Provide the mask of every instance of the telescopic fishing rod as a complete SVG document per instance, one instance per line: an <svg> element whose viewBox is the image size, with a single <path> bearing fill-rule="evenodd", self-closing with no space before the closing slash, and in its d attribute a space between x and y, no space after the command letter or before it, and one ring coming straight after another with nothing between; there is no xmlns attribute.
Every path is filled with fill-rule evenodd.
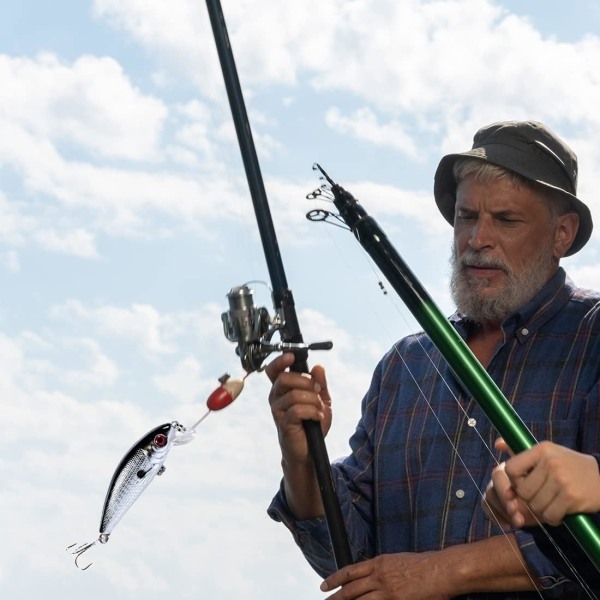
<svg viewBox="0 0 600 600"><path fill-rule="evenodd" d="M410 311L424 329L457 378L472 395L487 417L515 453L529 449L538 442L493 380L449 321L441 311L391 243L382 229L353 196L342 187L334 182L319 165L315 165L330 186L334 204L339 212L339 217L348 227L373 260ZM588 515L572 514L564 518L565 525L595 565L600 571L600 531ZM323 220L325 211L318 212L308 219Z"/></svg>
<svg viewBox="0 0 600 600"><path fill-rule="evenodd" d="M255 309L252 300L252 290L246 285L233 288L228 295L230 310L222 316L225 333L229 340L238 342L237 352L245 369L249 372L260 369L262 362L270 352L277 350L291 351L295 353L295 361L291 368L295 372L309 373L307 358L309 349L329 349L332 343L304 344L298 321L291 290L289 289L270 211L234 59L222 10L220 0L206 0L208 10L241 153L272 286L272 299L276 314L272 320L265 309ZM335 492L330 464L320 424L316 421L303 421L310 453L315 469L335 558L338 568L352 563L352 557L339 502ZM271 344L271 337L277 331L282 343Z"/></svg>

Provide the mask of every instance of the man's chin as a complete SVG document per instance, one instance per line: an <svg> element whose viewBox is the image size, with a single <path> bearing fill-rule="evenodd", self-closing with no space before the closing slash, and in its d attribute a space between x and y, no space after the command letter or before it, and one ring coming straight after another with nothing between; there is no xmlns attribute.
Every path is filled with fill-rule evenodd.
<svg viewBox="0 0 600 600"><path fill-rule="evenodd" d="M466 291L475 298L482 301L492 298L496 296L505 289L505 285L500 283L500 282L485 278L475 277L469 277L465 280L467 281Z"/></svg>

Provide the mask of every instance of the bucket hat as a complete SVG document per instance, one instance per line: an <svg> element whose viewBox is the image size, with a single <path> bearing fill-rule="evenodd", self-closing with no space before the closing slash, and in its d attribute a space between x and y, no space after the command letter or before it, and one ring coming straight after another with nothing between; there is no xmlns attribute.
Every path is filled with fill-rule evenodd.
<svg viewBox="0 0 600 600"><path fill-rule="evenodd" d="M570 201L572 210L579 215L579 226L575 239L565 255L569 256L580 250L588 241L592 233L593 223L589 208L576 197L578 167L576 154L558 136L542 123L535 121L507 121L490 124L479 129L474 137L472 149L462 153L449 154L442 158L436 171L434 183L434 195L437 206L444 217L450 224L454 224L454 215L457 184L453 174L454 163L460 158L477 158L512 171L544 187L556 190Z"/></svg>

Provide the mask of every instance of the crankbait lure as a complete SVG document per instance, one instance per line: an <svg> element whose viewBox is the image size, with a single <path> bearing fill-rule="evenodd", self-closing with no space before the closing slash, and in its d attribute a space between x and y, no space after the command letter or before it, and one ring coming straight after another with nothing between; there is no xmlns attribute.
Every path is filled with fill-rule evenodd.
<svg viewBox="0 0 600 600"><path fill-rule="evenodd" d="M98 542L104 544L108 542L110 535L120 520L157 475L162 475L166 469L164 463L172 446L187 444L194 439L197 427L211 412L221 410L233 402L240 395L244 384L243 380L231 380L227 374L219 378L221 385L212 392L206 402L208 410L192 427L187 428L176 421L155 427L134 444L121 460L114 472L108 488L102 512L98 539L82 545L72 544L66 549L76 556L75 563L81 570L86 570L91 564L81 567L78 562L82 554Z"/></svg>

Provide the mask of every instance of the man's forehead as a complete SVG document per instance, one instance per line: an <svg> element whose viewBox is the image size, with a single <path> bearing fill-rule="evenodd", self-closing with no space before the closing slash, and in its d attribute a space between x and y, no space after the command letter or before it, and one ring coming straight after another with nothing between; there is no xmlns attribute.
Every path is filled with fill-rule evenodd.
<svg viewBox="0 0 600 600"><path fill-rule="evenodd" d="M520 211L537 210L543 206L545 202L540 193L532 188L514 185L511 181L504 179L496 180L492 182L480 182L467 178L458 184L456 192L456 209L462 209L479 210L485 208L495 211Z"/></svg>

